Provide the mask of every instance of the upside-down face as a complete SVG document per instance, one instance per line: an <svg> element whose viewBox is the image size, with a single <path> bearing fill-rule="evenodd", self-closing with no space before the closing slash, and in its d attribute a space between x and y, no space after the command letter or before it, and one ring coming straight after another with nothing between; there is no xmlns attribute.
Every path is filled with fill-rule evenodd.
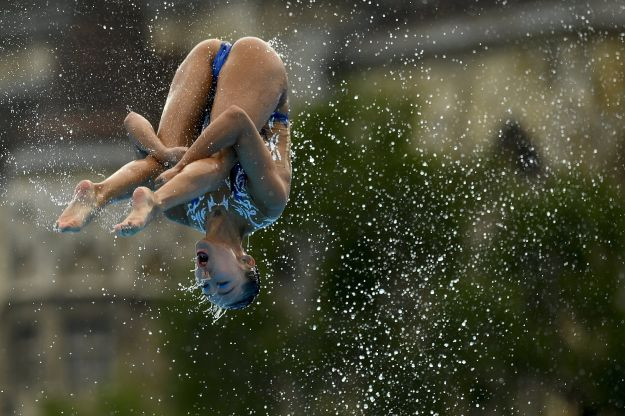
<svg viewBox="0 0 625 416"><path fill-rule="evenodd" d="M259 293L259 282L254 259L248 255L237 256L231 248L222 243L203 239L196 243L195 277L203 292L211 303L225 309L241 309L249 305Z"/></svg>

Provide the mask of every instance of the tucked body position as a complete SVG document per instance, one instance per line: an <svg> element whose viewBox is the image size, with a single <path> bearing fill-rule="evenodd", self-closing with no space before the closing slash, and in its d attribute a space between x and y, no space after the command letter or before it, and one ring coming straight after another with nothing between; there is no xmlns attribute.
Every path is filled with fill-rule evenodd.
<svg viewBox="0 0 625 416"><path fill-rule="evenodd" d="M207 40L194 47L177 70L172 82L157 131L141 115L131 112L123 122L140 156L97 184L85 179L77 185L73 199L56 222L56 229L62 232L79 232L98 211L110 203L132 195L131 213L113 229L119 236L131 236L144 228L158 215L163 214L169 219L201 231L206 235L195 246L196 280L211 304L223 309L242 309L254 301L260 289L259 276L254 258L245 252L242 243L244 237L277 221L287 204L291 180L290 134L288 115L288 82L284 64L276 52L265 42L257 38L248 37L236 41L233 45L219 40Z"/></svg>

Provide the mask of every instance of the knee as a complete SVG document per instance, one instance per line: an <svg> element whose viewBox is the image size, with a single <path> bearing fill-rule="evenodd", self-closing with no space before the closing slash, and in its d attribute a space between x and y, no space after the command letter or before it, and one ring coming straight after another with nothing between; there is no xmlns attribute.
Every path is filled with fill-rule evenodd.
<svg viewBox="0 0 625 416"><path fill-rule="evenodd" d="M138 114L132 111L128 113L128 114L125 118L123 122L123 123L126 128L128 128L128 126L132 125Z"/></svg>

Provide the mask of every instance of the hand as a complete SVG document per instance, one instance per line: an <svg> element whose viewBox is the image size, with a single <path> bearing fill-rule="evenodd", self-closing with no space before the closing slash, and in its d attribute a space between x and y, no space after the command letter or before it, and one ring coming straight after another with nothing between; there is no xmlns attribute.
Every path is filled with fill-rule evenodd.
<svg viewBox="0 0 625 416"><path fill-rule="evenodd" d="M163 163L170 166L173 166L179 162L182 158L188 149L188 147L180 146L178 147L168 148L162 153L160 161Z"/></svg>
<svg viewBox="0 0 625 416"><path fill-rule="evenodd" d="M161 173L155 180L155 187L158 188L162 187L164 185L172 179L178 174L180 173L182 169L175 166Z"/></svg>

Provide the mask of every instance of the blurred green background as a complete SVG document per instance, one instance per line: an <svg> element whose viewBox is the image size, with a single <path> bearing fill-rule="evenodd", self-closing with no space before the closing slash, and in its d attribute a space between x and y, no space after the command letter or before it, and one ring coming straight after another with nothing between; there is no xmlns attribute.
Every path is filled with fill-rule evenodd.
<svg viewBox="0 0 625 416"><path fill-rule="evenodd" d="M328 2L126 2L72 3L59 0L40 6L10 1L2 10L3 31L0 85L4 190L0 224L7 249L1 254L0 414L49 415L228 415L250 414L287 415L625 415L625 225L622 210L625 77L623 70L625 10L617 2L497 1L437 1L336 4ZM114 207L78 236L56 235L49 229L80 177L99 178L132 157L120 124L129 108L157 122L174 69L194 43L213 36L232 41L246 34L269 39L288 65L291 87L294 181L289 205L279 223L250 237L249 250L261 263L264 286L257 305L212 322L198 294L184 289L192 284L192 243L201 236L164 221L132 240L118 240L106 232L127 206Z"/></svg>

